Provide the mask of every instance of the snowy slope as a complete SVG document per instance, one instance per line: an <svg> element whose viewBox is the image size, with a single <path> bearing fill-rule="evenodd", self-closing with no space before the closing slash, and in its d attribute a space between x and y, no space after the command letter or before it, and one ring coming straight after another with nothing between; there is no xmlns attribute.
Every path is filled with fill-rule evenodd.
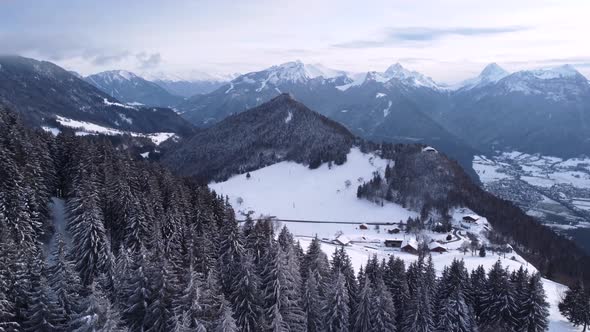
<svg viewBox="0 0 590 332"><path fill-rule="evenodd" d="M351 222L398 222L416 214L395 204L388 203L381 207L373 203L363 200L358 200L356 196L356 190L359 184L372 178L373 171L383 172L387 162L382 159L370 154L363 154L357 148L353 148L347 157L347 162L340 166L333 166L330 170L326 163L317 169L311 170L307 167L293 162L282 162L252 172L249 180L244 174L235 176L224 182L211 184L210 187L219 194L228 195L237 212L255 210L255 215L264 214L269 214L282 219L290 219ZM239 196L244 201L239 205L237 201ZM347 188L346 181L350 181L351 185Z"/></svg>
<svg viewBox="0 0 590 332"><path fill-rule="evenodd" d="M79 136L90 135L95 135L100 134L112 136L119 135L124 135L126 134L135 137L142 137L149 138L156 146L167 140L177 135L173 133L162 132L156 133L139 133L119 130L98 125L93 123L69 119L60 116L56 116L56 120L63 126L78 129L80 130L75 134ZM46 131L49 131L55 135L59 133L58 128L51 128L47 127Z"/></svg>

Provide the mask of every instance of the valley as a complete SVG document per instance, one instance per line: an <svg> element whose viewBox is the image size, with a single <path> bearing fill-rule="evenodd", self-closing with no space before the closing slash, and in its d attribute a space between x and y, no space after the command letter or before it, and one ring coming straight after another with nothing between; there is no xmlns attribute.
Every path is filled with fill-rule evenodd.
<svg viewBox="0 0 590 332"><path fill-rule="evenodd" d="M473 161L473 166L485 189L500 197L514 202L530 215L535 217L558 232L572 238L586 250L590 252L588 232L590 224L590 158L578 158L564 159L556 157L529 154L518 152L509 153L500 153L492 157L484 156L476 156Z"/></svg>

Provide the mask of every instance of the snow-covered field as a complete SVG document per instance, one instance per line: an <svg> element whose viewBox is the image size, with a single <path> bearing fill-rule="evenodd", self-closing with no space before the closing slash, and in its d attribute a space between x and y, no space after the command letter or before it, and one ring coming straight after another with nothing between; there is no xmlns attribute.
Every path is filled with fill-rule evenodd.
<svg viewBox="0 0 590 332"><path fill-rule="evenodd" d="M154 144L158 145L176 135L172 133L161 132L157 133L151 133L147 134L143 133L130 132L106 127L87 122L70 119L59 116L57 116L57 121L63 126L78 129L75 135L81 136L98 134L109 135L111 136L128 134L134 137L142 137L149 138ZM43 129L52 133L55 135L59 133L59 129L55 128L43 127ZM129 122L129 118L124 120Z"/></svg>
<svg viewBox="0 0 590 332"><path fill-rule="evenodd" d="M371 179L375 171L383 173L387 162L373 155L361 153L357 148L353 148L347 157L347 162L341 166L334 165L330 170L326 164L312 171L308 167L292 162L281 162L250 173L250 180L244 174L235 176L224 182L210 184L210 187L218 193L228 195L232 204L237 212L255 211L254 215L267 214L283 219L350 222L398 222L416 214L396 204L387 203L382 207L368 201L356 199L356 193L358 185ZM238 203L241 197L242 203Z"/></svg>
<svg viewBox="0 0 590 332"><path fill-rule="evenodd" d="M338 246L331 242L340 235L352 241L346 248L356 271L373 255L383 258L393 255L401 258L408 264L417 259L415 255L401 251L395 248L388 248L383 245L385 239L410 240L415 236L402 232L390 235L387 231L396 225L381 225L377 228L370 224L367 229L362 229L361 224L365 222L388 223L397 223L411 216L415 217L416 213L391 203L382 206L356 198L356 190L359 184L370 179L375 171L382 173L388 162L370 154L363 154L357 149L352 149L345 164L330 168L325 164L314 170L292 162L283 162L250 172L250 179L244 174L235 176L224 182L209 184L218 194L228 195L234 208L238 213L243 212L254 211L254 216L268 215L285 220L335 221L341 223L328 223L275 221L277 227L287 226L305 250L315 235L322 240L322 248L329 257ZM447 251L441 254L433 253L434 263L438 273L455 259L463 259L469 270L481 265L488 269L499 259L510 269L517 269L522 266L531 271L537 270L517 254L496 255L490 252L483 258L469 253L465 254L458 249L466 238L466 228L452 232L452 241L447 243L446 238L448 234L441 234L430 232L423 234L433 240L442 242ZM566 286L543 279L544 286L550 305L550 331L576 331L558 311L557 305ZM481 218L477 224L471 225L469 231L479 237L481 242L486 242L484 230L488 226L486 218ZM462 216L472 211L459 209L453 215L454 225L460 229Z"/></svg>

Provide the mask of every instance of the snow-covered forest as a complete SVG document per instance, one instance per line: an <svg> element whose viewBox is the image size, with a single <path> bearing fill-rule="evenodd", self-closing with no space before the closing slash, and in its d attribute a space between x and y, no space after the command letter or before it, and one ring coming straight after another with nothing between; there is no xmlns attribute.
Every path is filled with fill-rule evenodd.
<svg viewBox="0 0 590 332"><path fill-rule="evenodd" d="M542 331L547 329L548 306L538 273L530 274L523 270L509 272L498 263L488 272L481 267L469 272L461 261L455 261L437 278L430 256L423 252L417 261L406 266L403 260L394 257L381 261L374 257L356 274L345 250L337 249L330 258L323 252L318 238L304 251L286 227L277 231L269 220L248 220L240 227L228 201L201 185L174 176L162 167L143 160L137 160L113 147L106 137L80 137L64 134L54 137L44 132L25 129L14 115L0 111L0 331L382 331ZM56 207L62 199L65 203L65 227L61 226ZM577 297L575 303L587 301L588 294Z"/></svg>

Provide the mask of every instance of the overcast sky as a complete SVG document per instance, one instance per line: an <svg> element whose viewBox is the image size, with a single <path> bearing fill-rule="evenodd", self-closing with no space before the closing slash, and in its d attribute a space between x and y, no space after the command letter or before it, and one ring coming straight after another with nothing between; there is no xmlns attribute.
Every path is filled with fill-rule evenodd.
<svg viewBox="0 0 590 332"><path fill-rule="evenodd" d="M195 76L199 72L215 74L243 73L298 59L306 63L320 63L329 67L353 71L384 70L391 64L399 62L407 68L419 71L441 82L453 83L475 75L488 63L496 62L510 71L570 63L589 78L590 74L590 1L508 0L481 1L475 0L382 0L291 0L238 0L191 1L187 0L0 0L0 53L18 54L51 61L84 74L110 69L124 69L140 73L156 72L177 73Z"/></svg>

